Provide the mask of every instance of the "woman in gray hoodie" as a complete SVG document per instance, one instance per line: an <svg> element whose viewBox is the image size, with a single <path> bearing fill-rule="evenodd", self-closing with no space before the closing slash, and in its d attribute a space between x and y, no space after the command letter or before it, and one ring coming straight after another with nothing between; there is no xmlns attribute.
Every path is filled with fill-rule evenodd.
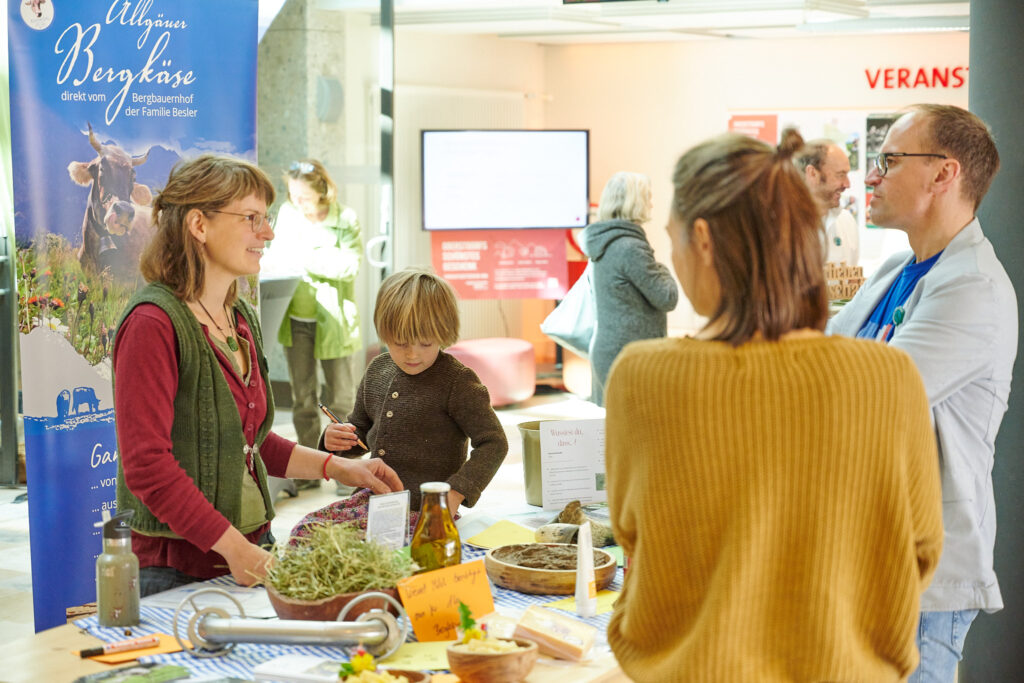
<svg viewBox="0 0 1024 683"><path fill-rule="evenodd" d="M597 214L598 221L587 226L583 235L583 248L593 265L593 289L596 300L597 326L589 351L593 379L591 401L603 406L604 384L613 361L625 345L633 341L667 336L667 313L676 307L679 297L677 284L667 267L657 262L641 224L649 220L652 206L650 180L646 175L620 171L611 177L603 190Z"/></svg>

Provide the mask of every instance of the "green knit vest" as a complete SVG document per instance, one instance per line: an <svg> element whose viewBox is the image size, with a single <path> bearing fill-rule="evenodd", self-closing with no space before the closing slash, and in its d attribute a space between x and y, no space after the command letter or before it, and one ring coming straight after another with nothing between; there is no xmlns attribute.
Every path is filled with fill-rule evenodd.
<svg viewBox="0 0 1024 683"><path fill-rule="evenodd" d="M246 470L243 429L237 405L215 354L195 317L185 304L163 283L152 283L136 292L122 314L119 327L136 306L147 302L159 306L170 318L176 334L179 356L178 383L171 434L174 456L202 493L234 527L240 525L242 490L241 474ZM129 509L136 511L129 523L133 529L144 534L175 538L181 538L155 516L126 486L122 461L118 458L117 503L119 512ZM256 435L255 444L261 444L273 425L274 405L268 377L268 364L263 354L261 333L255 310L246 302L239 300L233 306L247 322L253 337L260 375L267 389L267 414ZM267 472L262 459L257 457L253 461L269 520L275 515L267 484ZM115 415L115 419L131 419L131 415Z"/></svg>

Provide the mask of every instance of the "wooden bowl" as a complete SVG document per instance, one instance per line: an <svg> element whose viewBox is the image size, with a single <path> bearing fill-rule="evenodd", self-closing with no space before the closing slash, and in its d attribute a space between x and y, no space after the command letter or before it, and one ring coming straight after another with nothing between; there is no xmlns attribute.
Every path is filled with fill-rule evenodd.
<svg viewBox="0 0 1024 683"><path fill-rule="evenodd" d="M459 644L452 644L447 647L447 656L451 672L459 677L461 683L517 683L525 679L532 669L538 656L537 644L531 641L516 639L515 642L520 646L518 650L500 653L484 653L468 652L457 649Z"/></svg>
<svg viewBox="0 0 1024 683"><path fill-rule="evenodd" d="M571 595L575 593L577 570L536 569L512 564L501 559L502 555L524 548L534 546L565 546L576 547L572 544L540 543L532 544L515 544L498 547L488 551L485 556L485 567L489 578L496 585L523 593L550 595ZM594 548L596 553L605 557L605 561L595 564L595 578L597 590L601 590L608 587L614 579L617 567L617 561L612 555L599 548Z"/></svg>
<svg viewBox="0 0 1024 683"><path fill-rule="evenodd" d="M379 592L387 594L398 600L397 589L377 589L369 591L347 593L316 600L302 600L281 595L271 586L267 584L266 588L269 599L279 618L285 620L335 621L343 608L353 599L367 592ZM377 608L395 612L394 608L382 598L362 600L346 616L346 621L353 621L360 615L372 609Z"/></svg>
<svg viewBox="0 0 1024 683"><path fill-rule="evenodd" d="M431 679L431 674L417 671L400 670L392 669L382 669L382 671L386 671L396 677L402 678L411 683L426 683Z"/></svg>

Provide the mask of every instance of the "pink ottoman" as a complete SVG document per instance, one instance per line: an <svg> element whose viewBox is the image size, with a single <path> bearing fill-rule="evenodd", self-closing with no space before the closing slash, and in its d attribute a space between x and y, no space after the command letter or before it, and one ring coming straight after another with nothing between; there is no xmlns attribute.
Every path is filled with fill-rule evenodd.
<svg viewBox="0 0 1024 683"><path fill-rule="evenodd" d="M492 406L501 406L519 402L528 399L535 393L536 381L535 355L533 345L525 340L513 338L481 338L461 341L445 350L462 363L476 372L482 382L488 389Z"/></svg>

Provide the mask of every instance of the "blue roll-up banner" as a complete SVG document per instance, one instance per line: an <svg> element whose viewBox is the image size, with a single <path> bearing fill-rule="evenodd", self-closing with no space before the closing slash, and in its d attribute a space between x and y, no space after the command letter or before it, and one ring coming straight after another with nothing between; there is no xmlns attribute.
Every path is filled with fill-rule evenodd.
<svg viewBox="0 0 1024 683"><path fill-rule="evenodd" d="M109 353L120 312L139 284L138 258L152 231L149 219L152 196L163 186L175 161L205 152L233 155L256 161L257 0L8 0L13 172L23 398L35 628L39 631L65 622L65 608L95 601L95 557L103 550L100 530L93 525L114 507L117 456Z"/></svg>

